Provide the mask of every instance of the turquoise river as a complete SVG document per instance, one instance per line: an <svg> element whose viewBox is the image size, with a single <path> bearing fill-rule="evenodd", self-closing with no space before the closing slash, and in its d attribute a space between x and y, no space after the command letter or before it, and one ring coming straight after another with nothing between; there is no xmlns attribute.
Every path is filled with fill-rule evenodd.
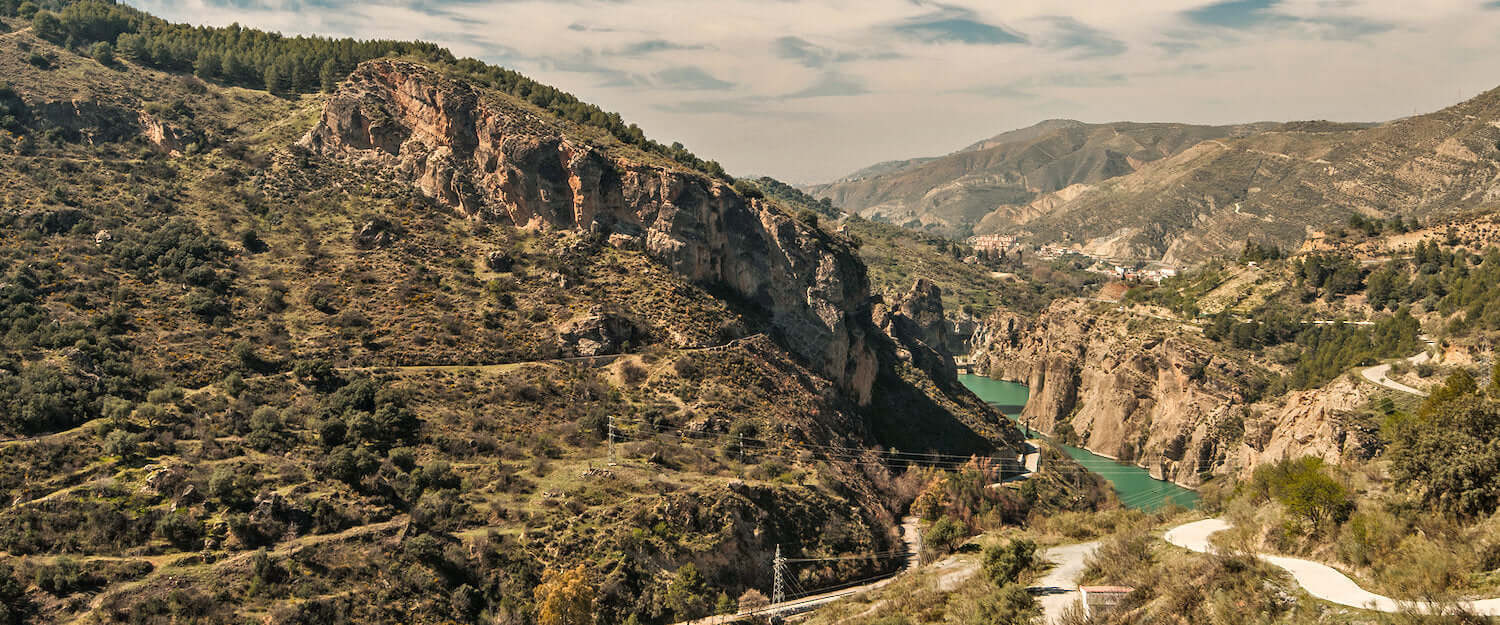
<svg viewBox="0 0 1500 625"><path fill-rule="evenodd" d="M1080 448L1058 444L1068 455L1085 468L1100 475L1110 482L1123 503L1131 507L1150 511L1171 503L1191 508L1197 503L1197 492L1172 483L1152 478L1147 471L1136 466L1118 462ZM1020 414L1029 396L1029 389L1024 385L973 375L960 375L960 382L979 397L1013 420Z"/></svg>

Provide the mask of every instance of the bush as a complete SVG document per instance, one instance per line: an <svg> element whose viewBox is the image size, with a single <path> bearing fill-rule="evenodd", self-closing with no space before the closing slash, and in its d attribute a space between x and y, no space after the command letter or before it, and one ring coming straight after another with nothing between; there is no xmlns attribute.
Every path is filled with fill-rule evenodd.
<svg viewBox="0 0 1500 625"><path fill-rule="evenodd" d="M1035 564L1037 546L1033 541L1018 539L1011 541L1004 545L991 545L985 549L983 557L983 569L986 575L995 586L999 587L1017 582L1021 573Z"/></svg>
<svg viewBox="0 0 1500 625"><path fill-rule="evenodd" d="M1326 473L1322 459L1314 457L1296 458L1257 468L1251 478L1250 489L1262 496L1276 499L1292 514L1313 525L1314 531L1318 531L1326 523L1340 524L1347 518L1353 507L1352 497L1347 488Z"/></svg>
<svg viewBox="0 0 1500 625"><path fill-rule="evenodd" d="M967 540L969 534L967 526L952 518L944 515L930 525L923 537L923 544L935 553L944 555L950 553L960 545Z"/></svg>
<svg viewBox="0 0 1500 625"><path fill-rule="evenodd" d="M115 62L114 48L110 43L101 41L96 43L90 47L89 55L102 65L107 66L113 66Z"/></svg>
<svg viewBox="0 0 1500 625"><path fill-rule="evenodd" d="M121 461L128 462L134 459L137 453L140 440L138 435L119 429L110 432L105 438L103 445L103 450L106 455L118 457Z"/></svg>
<svg viewBox="0 0 1500 625"><path fill-rule="evenodd" d="M1040 606L1024 586L1017 584L1009 584L986 593L977 595L963 594L952 595L948 609L953 621L960 623L972 623L990 625L1032 625L1041 615L1042 611Z"/></svg>
<svg viewBox="0 0 1500 625"><path fill-rule="evenodd" d="M158 535L180 550L194 550L200 547L203 533L202 524L185 513L180 511L164 516L158 523L156 529Z"/></svg>
<svg viewBox="0 0 1500 625"><path fill-rule="evenodd" d="M626 384L633 387L638 385L644 381L648 375L647 370L634 362L626 362L621 368L621 375Z"/></svg>

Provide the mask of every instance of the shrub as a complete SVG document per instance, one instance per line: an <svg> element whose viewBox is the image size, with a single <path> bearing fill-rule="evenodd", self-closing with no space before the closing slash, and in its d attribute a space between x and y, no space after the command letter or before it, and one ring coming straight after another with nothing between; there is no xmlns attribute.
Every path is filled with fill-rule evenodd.
<svg viewBox="0 0 1500 625"><path fill-rule="evenodd" d="M96 43L90 47L89 55L102 65L107 66L112 66L115 62L114 48L110 43L102 41Z"/></svg>
<svg viewBox="0 0 1500 625"><path fill-rule="evenodd" d="M538 625L591 625L595 622L594 603L597 594L586 568L581 565L572 569L560 571L547 571L542 578L542 582L532 590L536 601L536 621Z"/></svg>
<svg viewBox="0 0 1500 625"><path fill-rule="evenodd" d="M1016 539L1004 545L991 545L985 549L983 557L983 570L992 583L999 587L1016 582L1021 574L1036 562L1036 544L1028 540Z"/></svg>
<svg viewBox="0 0 1500 625"><path fill-rule="evenodd" d="M986 593L976 595L964 594L954 594L950 600L948 611L955 621L961 623L982 623L988 625L1031 625L1041 616L1041 607L1025 588L1019 584L1009 584Z"/></svg>
<svg viewBox="0 0 1500 625"><path fill-rule="evenodd" d="M923 545L938 554L949 554L968 538L968 528L962 523L950 517L944 515L930 525L923 537Z"/></svg>
<svg viewBox="0 0 1500 625"><path fill-rule="evenodd" d="M633 387L638 385L644 381L648 375L647 370L638 364L631 362L626 362L621 369L621 374L626 384Z"/></svg>
<svg viewBox="0 0 1500 625"><path fill-rule="evenodd" d="M156 529L158 535L180 550L193 550L199 548L203 532L202 524L185 513L180 511L164 516L158 523Z"/></svg>
<svg viewBox="0 0 1500 625"><path fill-rule="evenodd" d="M1290 459L1257 468L1252 476L1250 486L1253 492L1276 499L1292 514L1313 525L1316 532L1325 522L1340 524L1347 518L1353 507L1352 497L1348 490L1324 471L1324 462L1318 457L1304 457L1297 459Z"/></svg>
<svg viewBox="0 0 1500 625"><path fill-rule="evenodd" d="M119 429L110 432L105 438L103 445L103 450L106 455L117 457L126 462L133 460L136 456L140 440L138 435Z"/></svg>

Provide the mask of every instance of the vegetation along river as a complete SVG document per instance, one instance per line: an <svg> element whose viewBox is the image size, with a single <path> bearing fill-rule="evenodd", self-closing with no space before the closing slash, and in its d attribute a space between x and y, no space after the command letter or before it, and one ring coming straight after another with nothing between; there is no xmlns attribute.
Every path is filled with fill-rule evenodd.
<svg viewBox="0 0 1500 625"><path fill-rule="evenodd" d="M1129 464L1121 463L1080 448L1057 444L1073 459L1088 470L1099 474L1111 483L1121 501L1130 507L1151 511L1170 503L1190 508L1195 506L1198 497L1196 492L1169 482L1152 478L1146 470ZM1014 421L1022 411L1029 396L1029 387L1018 383L996 380L977 375L959 375L960 382L979 397Z"/></svg>

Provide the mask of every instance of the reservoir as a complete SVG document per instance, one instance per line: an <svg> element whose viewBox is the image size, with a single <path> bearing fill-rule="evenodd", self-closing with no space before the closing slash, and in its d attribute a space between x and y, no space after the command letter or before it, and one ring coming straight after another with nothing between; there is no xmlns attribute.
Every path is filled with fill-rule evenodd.
<svg viewBox="0 0 1500 625"><path fill-rule="evenodd" d="M1090 471L1099 474L1112 485L1121 501L1127 506L1150 512L1171 503L1190 508L1195 507L1198 497L1196 492L1169 482L1152 478L1146 470L1129 464L1121 463L1080 448L1059 444L1053 441L1075 461ZM978 375L967 374L959 376L960 383L1013 421L1017 419L1029 396L1029 390L1025 385L992 379Z"/></svg>

